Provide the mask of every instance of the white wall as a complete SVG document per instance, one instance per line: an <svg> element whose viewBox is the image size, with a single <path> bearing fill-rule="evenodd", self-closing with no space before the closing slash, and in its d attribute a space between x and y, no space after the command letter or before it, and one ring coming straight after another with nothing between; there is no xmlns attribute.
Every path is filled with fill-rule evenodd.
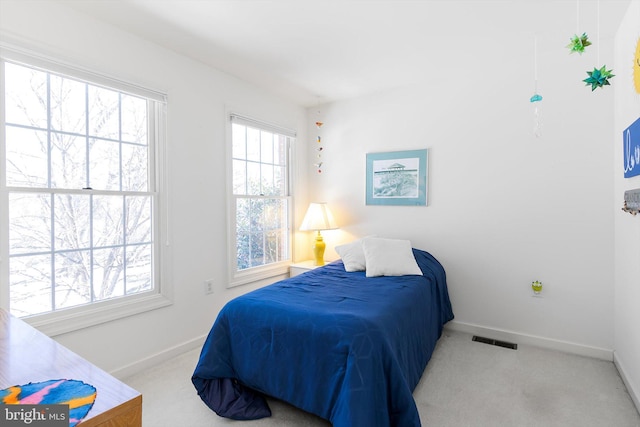
<svg viewBox="0 0 640 427"><path fill-rule="evenodd" d="M173 255L171 269L176 303L169 307L56 337L60 342L106 370L126 374L135 369L138 362L164 356L167 351L183 351L185 346L199 346L201 337L208 332L221 306L232 297L255 288L257 284L226 290L227 279L225 157L225 108L232 108L236 112L298 130L303 140L306 133L306 113L304 109L280 100L234 78L149 43L52 2L3 1L0 6L0 29L4 38L22 38L45 53L115 77L168 93L168 140L171 247ZM204 295L202 281L213 278L216 287L214 295ZM294 176L297 191L304 192L306 176Z"/></svg>
<svg viewBox="0 0 640 427"><path fill-rule="evenodd" d="M414 246L431 251L447 269L456 322L544 338L597 350L613 350L614 296L614 218L617 238L616 287L616 355L637 385L640 380L637 364L640 348L633 326L639 320L631 305L638 292L629 282L638 277L637 220L617 212L623 186L639 187L617 179L618 134L613 138L613 89L609 87L592 92L580 82L594 65L592 58L567 54L565 47L574 25L571 21L567 34L539 34L539 91L542 95L543 137L532 136L533 55L530 49L505 53L504 59L489 58L466 68L446 67L454 58L434 56L434 68L439 74L424 84L321 107L325 150L322 176L312 168L315 129L305 127L315 120L316 108L305 111L235 79L51 2L1 1L0 33L24 38L53 55L138 84L166 91L169 95L169 137L172 249L172 277L175 287L175 305L55 338L105 369L125 374L136 368L138 362L198 344L225 301L258 285L225 290L226 266L224 188L224 111L229 106L240 112L298 130L298 168L295 172L297 224L310 200L328 200L342 224L341 230L325 232L329 257L336 257L332 245L371 233L413 240ZM429 207L369 207L364 204L364 173L366 152L429 148ZM310 257L308 233L296 233L296 261ZM608 66L613 54L613 40L604 38L600 54ZM532 298L529 283L537 279L546 283L542 298ZM217 286L215 295L203 296L202 280L213 278ZM574 18L573 2L563 2L565 15ZM594 5L582 4L584 16L594 16ZM627 126L627 119L616 121L616 130ZM534 33L522 28L523 43ZM594 21L587 30L595 34ZM623 77L618 72L614 87Z"/></svg>
<svg viewBox="0 0 640 427"><path fill-rule="evenodd" d="M640 117L640 95L634 90L632 69L639 66L633 63L637 43L640 41L640 0L634 0L631 4L616 36L616 63L619 70L615 88L615 133L613 147L614 154L615 200L614 206L615 214L615 291L614 314L615 335L614 342L616 363L638 408L640 408L640 285L640 218L621 211L624 191L640 188L640 176L624 179L623 173L622 131Z"/></svg>
<svg viewBox="0 0 640 427"><path fill-rule="evenodd" d="M459 61L460 51L432 58L437 76L425 76L425 83L353 100L337 102L319 107L323 122L323 174L317 174L309 167L312 195L329 203L342 226L341 231L325 232L329 256L336 258L333 245L370 234L411 240L414 246L429 251L442 262L447 272L450 294L458 326L489 328L554 346L611 359L613 344L613 170L613 113L613 90L610 86L593 92L581 81L595 65L594 55L570 55L565 47L574 27L570 25L567 33L538 35L539 91L545 99L540 104L543 123L542 138L533 136L533 108L528 99L534 92L533 48L505 52L503 58L489 58L462 68L448 66ZM429 207L365 206L365 153L429 148ZM603 39L599 55L611 69L614 38ZM543 298L533 298L530 284L534 279L544 282ZM530 32L522 28L523 46L533 46L534 21ZM575 5L562 4L554 15L575 13ZM582 8L584 16L595 16L595 3Z"/></svg>

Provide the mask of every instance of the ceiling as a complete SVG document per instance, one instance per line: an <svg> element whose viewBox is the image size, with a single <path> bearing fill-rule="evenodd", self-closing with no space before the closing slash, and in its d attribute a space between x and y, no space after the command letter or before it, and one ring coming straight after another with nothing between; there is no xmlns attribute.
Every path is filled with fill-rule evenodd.
<svg viewBox="0 0 640 427"><path fill-rule="evenodd" d="M512 0L160 0L59 0L59 2L256 85L304 107L360 96L427 79L436 82L444 67L449 70L464 68L479 61L489 63L524 50L532 56L534 35L561 38L563 44L576 32L588 30L593 41L600 21L598 38L611 40L630 0Z"/></svg>

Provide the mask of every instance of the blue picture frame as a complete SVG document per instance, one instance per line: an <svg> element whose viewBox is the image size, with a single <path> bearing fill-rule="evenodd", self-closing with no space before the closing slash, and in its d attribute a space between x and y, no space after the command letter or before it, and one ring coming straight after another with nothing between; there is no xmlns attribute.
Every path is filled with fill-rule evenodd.
<svg viewBox="0 0 640 427"><path fill-rule="evenodd" d="M640 117L627 128L623 132L623 144L624 178L629 178L640 175Z"/></svg>
<svg viewBox="0 0 640 427"><path fill-rule="evenodd" d="M428 149L400 151L377 153L366 153L366 205L427 206Z"/></svg>

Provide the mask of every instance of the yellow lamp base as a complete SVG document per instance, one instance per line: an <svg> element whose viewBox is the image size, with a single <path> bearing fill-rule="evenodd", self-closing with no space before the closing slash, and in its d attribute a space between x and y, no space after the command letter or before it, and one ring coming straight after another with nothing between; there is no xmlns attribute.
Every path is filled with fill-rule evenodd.
<svg viewBox="0 0 640 427"><path fill-rule="evenodd" d="M313 248L314 255L315 261L315 265L320 266L325 265L324 258L324 254L326 245L325 244L322 236L319 230L318 230Z"/></svg>

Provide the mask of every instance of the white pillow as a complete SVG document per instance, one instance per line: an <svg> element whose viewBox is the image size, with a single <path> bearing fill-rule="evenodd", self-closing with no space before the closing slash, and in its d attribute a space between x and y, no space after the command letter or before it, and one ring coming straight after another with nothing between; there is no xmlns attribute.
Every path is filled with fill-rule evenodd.
<svg viewBox="0 0 640 427"><path fill-rule="evenodd" d="M418 275L422 275L422 271L418 265L413 254L411 243L409 240L403 240L379 238L368 238L362 240L362 247L365 257L366 273L366 277L387 276Z"/></svg>
<svg viewBox="0 0 640 427"><path fill-rule="evenodd" d="M346 244L341 245L334 248L342 260L346 271L348 272L363 271L366 269L365 257L362 245L362 239Z"/></svg>

